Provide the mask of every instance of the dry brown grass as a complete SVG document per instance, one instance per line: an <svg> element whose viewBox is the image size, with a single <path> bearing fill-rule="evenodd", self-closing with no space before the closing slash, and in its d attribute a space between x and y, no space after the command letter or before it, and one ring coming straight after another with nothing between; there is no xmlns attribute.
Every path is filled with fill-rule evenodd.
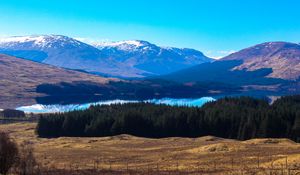
<svg viewBox="0 0 300 175"><path fill-rule="evenodd" d="M104 85L110 81L119 81L118 79L112 78L106 78L89 74L71 70L61 68L39 63L34 62L6 55L0 54L0 90L1 94L0 99L0 104L1 108L14 108L23 105L28 105L35 104L35 98L39 96L43 96L43 94L36 93L36 86L47 83L54 84L64 82L68 83L85 81L99 84Z"/></svg>
<svg viewBox="0 0 300 175"><path fill-rule="evenodd" d="M116 171L127 172L127 164L129 171L144 172L139 174L146 174L145 172L157 172L157 166L160 173L164 171L192 173L207 172L218 174L238 173L254 171L259 171L266 174L271 168L276 169L280 172L288 173L288 169L297 168L300 164L300 144L295 143L287 139L254 139L246 141L240 141L218 138L210 136L195 138L174 138L154 139L142 138L126 135L121 135L112 137L92 138L69 138L65 137L52 139L38 138L34 132L36 123L17 123L13 124L0 125L0 129L7 132L19 143L25 141L30 141L33 143L37 159L41 164L47 167L54 167L58 169L74 169L87 170L96 167L100 170L105 171Z"/></svg>

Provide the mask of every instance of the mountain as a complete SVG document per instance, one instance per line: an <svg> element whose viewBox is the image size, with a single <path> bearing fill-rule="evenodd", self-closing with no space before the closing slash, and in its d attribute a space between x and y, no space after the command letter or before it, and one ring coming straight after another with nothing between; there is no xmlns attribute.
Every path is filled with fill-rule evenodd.
<svg viewBox="0 0 300 175"><path fill-rule="evenodd" d="M147 76L160 75L172 72L205 62L209 62L213 59L208 58L198 51L191 49L165 48L157 46L145 41L125 41L121 42L97 44L93 46L66 36L58 35L34 35L32 36L20 36L4 38L0 39L0 53L14 56L38 62L65 68L80 70L100 75L120 77L131 78L139 78Z"/></svg>
<svg viewBox="0 0 300 175"><path fill-rule="evenodd" d="M212 87L210 86L194 86L192 87L173 82L158 80L123 80L115 78L107 78L79 71L62 68L49 65L6 55L0 54L0 109L10 108L14 108L26 105L41 104L77 104L90 103L99 101L115 99L134 100L145 100L157 98L170 97L178 98L187 97L192 97L196 98L205 96L206 92L206 87ZM220 87L229 91L235 91L235 88Z"/></svg>
<svg viewBox="0 0 300 175"><path fill-rule="evenodd" d="M239 86L244 88L244 90L262 90L278 92L284 91L287 92L300 93L300 83L299 79L300 73L300 45L298 44L283 42L268 42L244 49L238 52L232 54L217 61L210 63L206 63L160 77L163 79L186 83L205 82L223 83L235 86Z"/></svg>
<svg viewBox="0 0 300 175"><path fill-rule="evenodd" d="M192 49L183 48L183 49L171 47L160 47L154 44L152 44L146 41L138 40L130 40L126 41L123 41L107 43L94 43L94 46L111 59L124 63L129 66L148 72L155 75L160 75L169 73L173 72L202 63L209 62L213 61L213 59L206 57L202 52Z"/></svg>
<svg viewBox="0 0 300 175"><path fill-rule="evenodd" d="M82 83L80 84L88 83L93 84L104 87L111 81L118 81L118 79L113 79L105 78L80 72L56 67L30 61L6 55L0 54L0 108L10 107L14 107L18 105L25 104L34 104L36 97L44 96L45 94L37 92L37 87L44 84L54 84L67 83L71 84Z"/></svg>
<svg viewBox="0 0 300 175"><path fill-rule="evenodd" d="M268 74L267 77L277 78L289 80L295 80L299 79L300 73L300 46L299 44L284 42L268 42L262 44L256 45L252 47L244 49L236 53L234 53L222 59L223 61L228 60L240 60L244 62L241 65L234 67L233 70L242 70L253 71L265 68L272 68L272 73Z"/></svg>
<svg viewBox="0 0 300 175"><path fill-rule="evenodd" d="M135 77L142 76L145 72L140 70L129 67L124 64L115 61L110 59L104 59L109 57L101 53L101 51L96 48L92 46L69 37L58 35L35 35L31 36L21 36L5 38L0 39L0 53L6 54L26 59L60 67L81 70L98 74L106 74L112 76Z"/></svg>

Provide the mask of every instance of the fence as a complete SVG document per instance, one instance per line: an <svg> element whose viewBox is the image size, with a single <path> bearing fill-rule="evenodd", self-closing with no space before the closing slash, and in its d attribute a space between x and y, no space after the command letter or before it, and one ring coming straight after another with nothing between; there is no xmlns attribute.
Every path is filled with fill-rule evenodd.
<svg viewBox="0 0 300 175"><path fill-rule="evenodd" d="M300 175L300 162L290 162L288 156L271 156L267 157L253 156L254 157L240 158L226 158L219 160L212 160L208 162L203 162L199 161L198 163L188 164L180 163L180 161L174 162L140 163L119 162L112 160L105 160L98 158L88 163L82 163L64 164L57 167L50 165L43 165L37 168L41 174L50 175L66 175L64 174L73 175L82 175L80 174L89 175L107 175L111 174L116 175L137 175L141 174L146 175L166 175L170 174L175 175L184 175L188 174L195 175L213 174L244 175Z"/></svg>

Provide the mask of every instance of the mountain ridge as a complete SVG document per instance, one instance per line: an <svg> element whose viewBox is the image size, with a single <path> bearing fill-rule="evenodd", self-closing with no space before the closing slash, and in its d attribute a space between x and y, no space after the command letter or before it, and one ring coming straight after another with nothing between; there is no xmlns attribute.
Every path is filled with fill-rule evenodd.
<svg viewBox="0 0 300 175"><path fill-rule="evenodd" d="M244 88L244 91L255 90L263 90L276 92L295 93L300 93L300 45L298 44L286 42L267 42L265 43L259 44L239 51L214 62L210 63L205 63L160 77L161 78L166 80L185 83L206 82L224 83L232 85L237 85Z"/></svg>
<svg viewBox="0 0 300 175"><path fill-rule="evenodd" d="M140 78L151 75L159 75L172 72L184 68L212 60L203 55L203 53L195 50L183 50L182 52L164 49L157 46L146 41L138 40L133 40L125 42L121 41L109 46L103 46L97 48L91 45L63 35L32 35L30 36L21 36L9 37L0 39L0 53L6 54L19 57L30 60L44 63L60 67L86 71L91 73L116 77L133 78ZM163 55L157 55L162 52L163 50ZM155 66L155 69L150 68Z"/></svg>
<svg viewBox="0 0 300 175"><path fill-rule="evenodd" d="M278 78L290 80L295 80L299 79L300 73L300 45L296 43L286 42L279 41L281 42L267 42L260 44L241 50L238 52L229 55L221 59L221 61L232 60L243 60L243 64L242 64L232 69L235 70L241 70L245 69L248 71L252 71L257 70L263 68L272 68L272 73L268 77L274 78Z"/></svg>
<svg viewBox="0 0 300 175"><path fill-rule="evenodd" d="M207 57L201 52L197 50L193 49L186 48L164 47L158 46L149 42L141 40L123 40L125 41L97 43L93 45L105 53L115 58L119 61L123 62L136 68L144 70L148 72L152 72L154 75L158 75L165 74L189 67L207 62L213 61L213 59Z"/></svg>

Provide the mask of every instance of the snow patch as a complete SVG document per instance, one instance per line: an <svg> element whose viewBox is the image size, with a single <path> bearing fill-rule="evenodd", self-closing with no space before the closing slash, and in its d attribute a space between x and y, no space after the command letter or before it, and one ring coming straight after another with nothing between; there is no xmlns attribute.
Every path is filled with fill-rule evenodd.
<svg viewBox="0 0 300 175"><path fill-rule="evenodd" d="M136 47L140 47L144 45L139 41L137 40L126 40L128 41L124 41L110 42L104 42L94 43L95 46L104 47L114 47L122 45L132 45Z"/></svg>
<svg viewBox="0 0 300 175"><path fill-rule="evenodd" d="M110 48L116 48L120 50L129 51L135 50L141 48L144 50L147 49L149 49L148 44L142 41L136 40L126 40L126 41L108 42L95 42L91 44L99 49Z"/></svg>
<svg viewBox="0 0 300 175"><path fill-rule="evenodd" d="M12 47L18 45L18 44L33 43L33 45L43 48L43 47L47 47L51 48L55 42L60 43L61 46L63 46L67 43L70 43L75 45L79 45L82 44L78 41L68 37L59 35L33 35L29 36L17 36L0 38L0 45L4 47Z"/></svg>

